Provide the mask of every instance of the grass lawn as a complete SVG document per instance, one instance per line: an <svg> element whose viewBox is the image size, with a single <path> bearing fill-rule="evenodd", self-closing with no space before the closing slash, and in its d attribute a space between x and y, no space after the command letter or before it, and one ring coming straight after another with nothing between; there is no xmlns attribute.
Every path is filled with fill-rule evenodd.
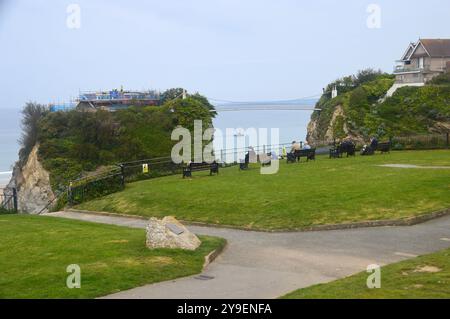
<svg viewBox="0 0 450 319"><path fill-rule="evenodd" d="M0 215L0 222L0 298L88 298L97 297L142 285L176 278L201 272L205 255L224 244L224 239L201 236L202 244L195 252L163 249L150 250L145 247L145 230L48 217L20 215ZM71 264L78 264L81 269L81 289L67 289L66 284L66 267Z"/></svg>
<svg viewBox="0 0 450 319"><path fill-rule="evenodd" d="M368 289L366 285L367 278L370 274L365 272L329 283L317 285L295 291L281 298L290 299L346 299L350 298L355 299L390 299L425 298L429 299L434 298L450 298L450 249L431 254L389 265L381 268L381 288L377 289Z"/></svg>
<svg viewBox="0 0 450 319"><path fill-rule="evenodd" d="M172 215L182 220L203 222L244 227L251 229L275 229L300 228L315 225L340 223L358 221L402 218L434 211L450 207L450 169L407 169L380 167L381 164L410 164L428 166L450 166L450 151L446 150L436 151L403 151L369 157L358 156L353 158L329 159L325 156L319 156L315 162L286 165L283 160L276 175L261 175L256 165L250 171L239 171L237 167L222 169L219 176L210 177L208 172L193 172L193 179L184 179L179 175L137 182L128 184L124 191L82 204L75 208L90 210L158 217Z"/></svg>

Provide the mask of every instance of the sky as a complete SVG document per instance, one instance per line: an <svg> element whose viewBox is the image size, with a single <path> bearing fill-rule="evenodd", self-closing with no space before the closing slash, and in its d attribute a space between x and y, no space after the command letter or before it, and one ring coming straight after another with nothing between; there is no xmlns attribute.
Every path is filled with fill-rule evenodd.
<svg viewBox="0 0 450 319"><path fill-rule="evenodd" d="M325 85L335 79L369 67L392 73L395 60L399 59L410 41L415 41L419 38L450 38L450 1L439 0L417 1L312 0L308 1L282 0L278 1L258 0L167 0L163 1L49 0L0 0L0 108L21 108L26 101L45 103L67 101L81 90L113 89L122 86L129 89L164 89L172 87L184 87L190 92L199 92L210 98L235 101L248 101L293 99L319 94ZM73 20L74 14L72 3L79 8L79 20ZM380 10L375 19L371 4Z"/></svg>

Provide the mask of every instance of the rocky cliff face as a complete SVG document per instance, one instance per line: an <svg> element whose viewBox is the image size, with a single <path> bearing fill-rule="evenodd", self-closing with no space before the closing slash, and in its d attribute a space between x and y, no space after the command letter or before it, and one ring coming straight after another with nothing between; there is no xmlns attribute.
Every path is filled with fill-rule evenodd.
<svg viewBox="0 0 450 319"><path fill-rule="evenodd" d="M357 142L364 142L363 137L356 135L350 131L345 121L346 117L344 110L342 105L336 105L332 113L329 121L324 124L319 122L319 117L312 119L309 123L307 129L307 140L309 144L314 145L325 145L333 143L336 135L336 126L342 125L340 128L342 136L339 138L350 138ZM338 123L340 118L342 123Z"/></svg>
<svg viewBox="0 0 450 319"><path fill-rule="evenodd" d="M51 202L55 197L50 184L50 177L48 172L43 167L38 158L38 145L36 145L30 153L25 164L21 167L16 166L13 171L13 175L8 187L16 187L18 194L18 208L20 212L24 213L37 214Z"/></svg>

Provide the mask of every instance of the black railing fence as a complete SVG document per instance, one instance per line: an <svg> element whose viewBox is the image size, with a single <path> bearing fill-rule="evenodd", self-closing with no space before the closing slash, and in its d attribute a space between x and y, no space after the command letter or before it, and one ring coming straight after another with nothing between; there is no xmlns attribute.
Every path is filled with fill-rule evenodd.
<svg viewBox="0 0 450 319"><path fill-rule="evenodd" d="M165 176L180 174L181 175L184 164L177 164L173 162L170 156L120 163L113 168L102 173L78 179L70 182L67 191L67 202L71 205L75 205L92 199L110 194L124 189L126 183ZM449 133L442 134L422 135L395 137L389 139L393 150L434 149L442 149L449 148ZM220 150L214 154L217 162L221 164L222 167L236 165L242 160L241 156L248 151L248 147L240 148L224 149ZM290 151L291 143L283 143L285 144L267 145L261 145L252 147L256 153L267 153L274 152L279 155ZM321 141L311 147L317 148L316 154L327 154L329 150L337 141Z"/></svg>
<svg viewBox="0 0 450 319"><path fill-rule="evenodd" d="M102 173L78 179L70 182L67 191L67 201L70 205L74 205L99 197L122 190L125 185L124 177L120 168L119 167Z"/></svg>
<svg viewBox="0 0 450 319"><path fill-rule="evenodd" d="M7 188L1 189L0 187L0 213L17 213L18 209L17 191L16 188Z"/></svg>
<svg viewBox="0 0 450 319"><path fill-rule="evenodd" d="M171 157L161 157L155 158L122 163L118 164L119 167L124 179L124 182L129 182L165 176L172 175L179 173L181 174L183 165L174 163L171 159Z"/></svg>
<svg viewBox="0 0 450 319"><path fill-rule="evenodd" d="M432 149L442 149L449 148L450 144L450 139L449 133L445 133L441 134L415 135L395 137L391 138L391 145L394 150L409 150Z"/></svg>

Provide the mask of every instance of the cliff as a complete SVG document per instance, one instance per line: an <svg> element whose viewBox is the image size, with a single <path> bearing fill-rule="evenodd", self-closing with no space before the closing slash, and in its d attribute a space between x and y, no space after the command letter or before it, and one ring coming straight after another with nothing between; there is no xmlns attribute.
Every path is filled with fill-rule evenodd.
<svg viewBox="0 0 450 319"><path fill-rule="evenodd" d="M367 76L370 72L365 72L366 77L362 79L359 75L342 78L328 85L327 89L315 107L321 110L313 112L307 131L307 141L314 145L326 145L345 138L350 138L362 144L368 141L373 135L381 139L386 139L393 136L410 135L447 132L450 127L450 84L441 84L430 83L422 87L405 87L398 89L390 98L385 95L395 82L391 75L374 72ZM330 92L335 85L339 93L337 97L332 98Z"/></svg>
<svg viewBox="0 0 450 319"><path fill-rule="evenodd" d="M18 194L18 208L19 212L26 213L36 214L46 207L50 201L54 199L55 197L50 184L50 175L48 171L44 169L38 157L39 146L35 145L29 155L24 165L21 167L17 165L14 169L12 178L8 186L9 187L16 187Z"/></svg>

